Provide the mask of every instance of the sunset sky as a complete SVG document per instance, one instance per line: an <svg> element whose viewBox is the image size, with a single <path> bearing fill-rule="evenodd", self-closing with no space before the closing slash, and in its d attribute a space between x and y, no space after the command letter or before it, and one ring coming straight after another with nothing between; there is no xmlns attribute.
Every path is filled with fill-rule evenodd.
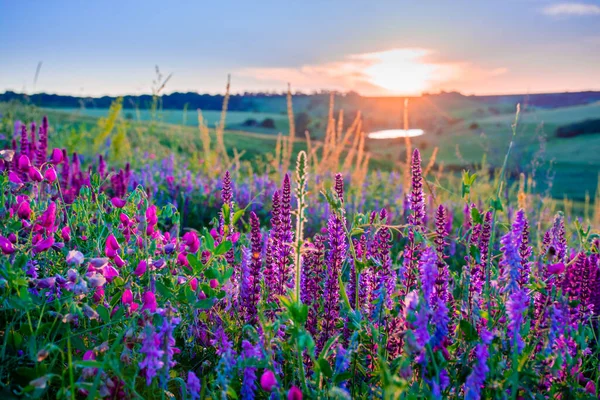
<svg viewBox="0 0 600 400"><path fill-rule="evenodd" d="M353 90L365 95L411 95L442 90L455 90L468 94L484 94L600 90L600 1L573 2L536 0L473 1L336 1L156 1L26 1L0 0L0 91L8 90L83 95L150 93L156 64L165 74L174 73L165 91L223 92L227 74L232 73L232 92L273 90L283 91L289 81L296 90L309 91L322 89ZM42 65L38 81L34 87L35 70L41 60Z"/></svg>

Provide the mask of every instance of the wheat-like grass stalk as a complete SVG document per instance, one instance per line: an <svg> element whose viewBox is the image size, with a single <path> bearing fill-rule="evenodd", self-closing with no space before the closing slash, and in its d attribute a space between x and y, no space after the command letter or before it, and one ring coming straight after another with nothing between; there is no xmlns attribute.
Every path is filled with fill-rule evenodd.
<svg viewBox="0 0 600 400"><path fill-rule="evenodd" d="M289 168L290 162L291 157L293 152L293 147L295 140L295 124L294 117L292 99L291 86L288 82L288 87L286 99L287 105L287 112L289 124L289 134L287 140L284 144L283 158L282 162L286 164L283 165L283 173L286 173Z"/></svg>
<svg viewBox="0 0 600 400"><path fill-rule="evenodd" d="M198 125L200 133L201 142L203 147L205 164L208 171L213 165L213 158L210 147L211 145L211 140L209 130L204 121L203 115L201 109L197 109L198 117Z"/></svg>
<svg viewBox="0 0 600 400"><path fill-rule="evenodd" d="M433 167L434 167L438 151L439 150L437 146L436 146L433 151L428 163L423 173L423 176L427 176Z"/></svg>
<svg viewBox="0 0 600 400"><path fill-rule="evenodd" d="M228 105L230 94L230 89L231 77L232 76L228 75L225 95L223 99L222 109L219 123L216 129L216 136L217 142L219 149L220 154L223 160L225 165L229 165L230 163L229 159L224 142L224 131L226 119Z"/></svg>
<svg viewBox="0 0 600 400"><path fill-rule="evenodd" d="M406 155L406 164L404 170L404 191L407 196L410 189L410 182L411 178L410 169L412 154L412 149L411 140L407 133L409 124L408 121L408 107L409 101L406 97L404 103L403 115L404 137L405 141Z"/></svg>

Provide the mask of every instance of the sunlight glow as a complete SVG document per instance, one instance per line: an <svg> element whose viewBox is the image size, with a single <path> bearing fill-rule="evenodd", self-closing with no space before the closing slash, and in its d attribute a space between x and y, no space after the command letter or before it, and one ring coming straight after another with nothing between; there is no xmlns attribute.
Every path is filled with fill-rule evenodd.
<svg viewBox="0 0 600 400"><path fill-rule="evenodd" d="M433 82L446 77L449 73L446 68L438 64L429 63L423 58L432 53L428 50L415 48L404 48L365 54L354 56L358 59L366 61L367 65L362 72L365 79L371 83L384 89L392 94L403 95L417 95L431 88Z"/></svg>

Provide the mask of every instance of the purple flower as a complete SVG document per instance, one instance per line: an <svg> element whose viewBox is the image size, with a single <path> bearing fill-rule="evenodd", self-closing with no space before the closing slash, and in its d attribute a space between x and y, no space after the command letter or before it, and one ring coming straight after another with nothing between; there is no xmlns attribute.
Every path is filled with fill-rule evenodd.
<svg viewBox="0 0 600 400"><path fill-rule="evenodd" d="M162 387L165 387L168 379L169 369L175 366L177 364L173 359L173 354L178 351L175 347L175 339L173 336L174 327L179 324L180 320L179 318L166 316L163 320L163 323L158 333L158 340L164 355L164 359L165 373L161 377L162 383Z"/></svg>
<svg viewBox="0 0 600 400"><path fill-rule="evenodd" d="M484 385L487 373L489 372L489 368L487 365L487 360L489 356L488 348L486 344L478 344L475 350L475 354L474 359L476 363L471 373L467 378L465 385L465 400L479 400L481 397L481 391Z"/></svg>
<svg viewBox="0 0 600 400"><path fill-rule="evenodd" d="M393 306L392 296L396 288L396 275L393 270L392 261L390 253L392 241L391 230L386 227L382 227L375 233L371 250L371 256L378 261L378 265L375 269L375 273L376 297L384 299L384 306L390 310ZM385 209L382 209L379 215L380 220L382 224L389 224L389 218ZM376 310L378 307L374 307Z"/></svg>
<svg viewBox="0 0 600 400"><path fill-rule="evenodd" d="M247 340L243 340L242 345L242 354L243 360L246 364L243 372L241 394L241 398L244 400L250 400L254 399L257 387L256 382L257 377L256 375L257 367L250 365L254 362L253 359L259 359L261 356L260 348L254 345Z"/></svg>
<svg viewBox="0 0 600 400"><path fill-rule="evenodd" d="M271 225L271 230L268 238L265 259L264 279L267 290L268 297L267 301L271 303L278 301L280 282L281 278L279 274L279 269L277 264L279 239L280 231L279 227L280 223L280 195L278 191L275 191L272 198Z"/></svg>
<svg viewBox="0 0 600 400"><path fill-rule="evenodd" d="M201 383L199 379L194 372L190 371L189 370L186 385L188 395L191 400L199 400L200 398L201 387Z"/></svg>
<svg viewBox="0 0 600 400"><path fill-rule="evenodd" d="M430 247L426 247L419 262L421 287L425 300L429 306L431 305L432 297L437 276L437 256L435 250Z"/></svg>
<svg viewBox="0 0 600 400"><path fill-rule="evenodd" d="M530 298L525 290L521 289L516 291L511 294L506 304L506 307L509 321L507 334L516 348L512 350L520 352L524 349L524 343L520 335L520 328L524 323L529 305Z"/></svg>
<svg viewBox="0 0 600 400"><path fill-rule="evenodd" d="M312 244L306 242L304 245L306 252L302 260L303 264L302 273L301 298L302 303L308 306L308 312L306 328L314 337L318 330L318 314L323 295L322 283L324 279L324 269L325 237L321 235L316 235Z"/></svg>
<svg viewBox="0 0 600 400"><path fill-rule="evenodd" d="M164 352L161 348L161 341L159 335L156 333L153 324L147 323L145 327L141 351L139 352L145 357L139 365L140 369L144 370L147 386L151 385L153 379L164 366L163 355L164 357Z"/></svg>
<svg viewBox="0 0 600 400"><path fill-rule="evenodd" d="M502 245L501 249L502 255L499 265L501 273L501 280L504 286L501 291L509 294L519 289L520 288L519 283L521 276L522 261L519 250L521 246L523 226L523 221L517 218L514 222L511 229L502 237L500 241Z"/></svg>
<svg viewBox="0 0 600 400"><path fill-rule="evenodd" d="M258 323L257 305L259 301L260 293L260 272L262 265L261 257L262 245L262 238L260 230L260 222L257 216L253 211L250 215L251 233L251 260L247 274L244 275L243 280L244 280L243 284L247 289L245 294L244 305L247 319L250 324L254 324Z"/></svg>
<svg viewBox="0 0 600 400"><path fill-rule="evenodd" d="M231 205L233 198L233 192L231 182L230 172L226 171L223 179L222 186L221 196L222 198L223 204L226 204Z"/></svg>
<svg viewBox="0 0 600 400"><path fill-rule="evenodd" d="M324 290L324 314L328 318L323 319L319 341L319 349L321 349L328 339L335 334L336 326L339 320L340 303L339 305L339 276L344 261L346 257L347 244L344 226L346 220L342 217L338 217L334 212L329 216L328 227L329 251L326 259L327 271Z"/></svg>
<svg viewBox="0 0 600 400"><path fill-rule="evenodd" d="M411 213L409 217L409 224L410 224L420 229L424 226L425 211L424 192L423 193L422 182L421 159L419 150L416 147L413 152L411 169L412 173L410 204Z"/></svg>

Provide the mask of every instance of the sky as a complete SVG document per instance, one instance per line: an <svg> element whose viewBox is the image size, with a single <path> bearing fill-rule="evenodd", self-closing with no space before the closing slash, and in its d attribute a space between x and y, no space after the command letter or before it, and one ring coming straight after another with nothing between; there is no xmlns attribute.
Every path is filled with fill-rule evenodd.
<svg viewBox="0 0 600 400"><path fill-rule="evenodd" d="M165 76L172 75L164 90L170 92L224 93L227 76L231 73L231 89L235 94L247 91L285 91L289 82L294 90L308 92L322 89L358 92L367 96L417 95L424 92L457 91L467 94L497 94L600 90L600 0L571 1L549 0L426 0L422 1L388 0L307 0L292 2L277 0L214 1L152 0L90 1L0 0L0 92L7 90L30 93L41 92L90 96L150 93L156 76L155 65ZM41 68L36 82L36 68L41 61Z"/></svg>

